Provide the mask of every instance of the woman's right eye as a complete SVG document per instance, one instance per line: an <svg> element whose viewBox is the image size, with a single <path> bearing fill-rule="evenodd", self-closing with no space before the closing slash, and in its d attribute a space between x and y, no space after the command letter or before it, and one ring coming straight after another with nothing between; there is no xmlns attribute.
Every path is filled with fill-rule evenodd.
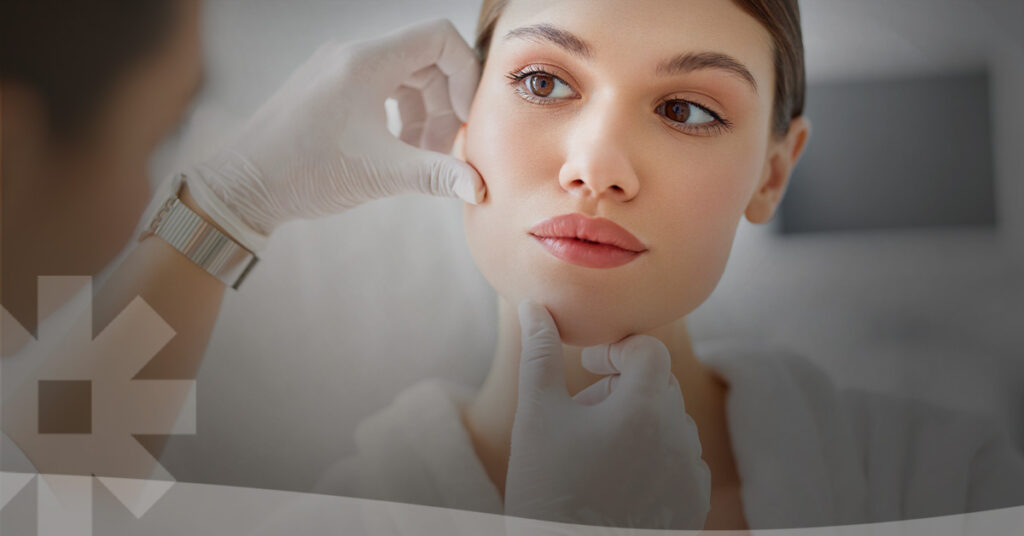
<svg viewBox="0 0 1024 536"><path fill-rule="evenodd" d="M508 75L512 82L513 89L524 99L539 104L548 104L554 101L574 97L575 93L569 85L558 77L539 69L534 69L515 72Z"/></svg>

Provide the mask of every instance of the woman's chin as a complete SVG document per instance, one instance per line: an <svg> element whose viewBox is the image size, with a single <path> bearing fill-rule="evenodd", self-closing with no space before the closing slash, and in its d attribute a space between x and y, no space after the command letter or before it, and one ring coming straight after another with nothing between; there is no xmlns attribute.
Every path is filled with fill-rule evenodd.
<svg viewBox="0 0 1024 536"><path fill-rule="evenodd" d="M568 328L561 333L561 339L564 345L579 347L586 347L610 344L620 341L628 335L624 334L618 334L610 336L607 331L601 333L595 332L587 326L580 329L576 329Z"/></svg>
<svg viewBox="0 0 1024 536"><path fill-rule="evenodd" d="M637 332L636 326L630 326L629 319L623 317L624 309L612 307L591 307L586 304L574 303L567 304L540 300L548 309L556 323L563 344L580 347L584 347L615 343L632 334Z"/></svg>

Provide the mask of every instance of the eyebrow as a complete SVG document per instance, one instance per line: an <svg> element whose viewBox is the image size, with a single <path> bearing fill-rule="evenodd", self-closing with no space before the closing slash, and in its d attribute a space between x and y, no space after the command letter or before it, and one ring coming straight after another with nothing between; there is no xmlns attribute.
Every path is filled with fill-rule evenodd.
<svg viewBox="0 0 1024 536"><path fill-rule="evenodd" d="M704 69L721 69L738 76L750 85L754 92L758 91L756 80L748 68L734 58L726 54L715 52L689 52L679 54L660 63L655 70L656 74L664 76L683 74ZM567 30L548 24L541 23L512 29L504 36L504 40L516 38L553 43L573 55L589 61L595 56L593 46Z"/></svg>
<svg viewBox="0 0 1024 536"><path fill-rule="evenodd" d="M538 41L547 41L559 46L571 54L587 60L593 59L593 48L587 42L568 31L549 24L536 24L511 30L505 35L504 40L516 38Z"/></svg>

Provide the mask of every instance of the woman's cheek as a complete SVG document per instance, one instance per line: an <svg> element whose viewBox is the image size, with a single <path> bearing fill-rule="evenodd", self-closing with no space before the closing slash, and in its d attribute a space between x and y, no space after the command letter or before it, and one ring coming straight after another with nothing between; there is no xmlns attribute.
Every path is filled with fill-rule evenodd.
<svg viewBox="0 0 1024 536"><path fill-rule="evenodd" d="M466 161L476 168L487 185L487 194L483 202L478 205L463 204L464 228L468 246L476 264L484 276L499 293L503 290L509 264L515 261L514 250L506 246L512 237L515 220L514 202L517 198L514 188L515 169L504 128L505 124L500 115L491 113L493 109L477 101L467 123L464 145Z"/></svg>
<svg viewBox="0 0 1024 536"><path fill-rule="evenodd" d="M662 159L663 165L653 172L659 177L671 177L671 180L659 180L657 186L649 182L649 193L660 200L650 221L657 224L661 246L654 280L660 281L665 295L675 297L666 301L673 304L674 310L671 314L682 316L689 313L708 297L720 280L729 256L736 229L746 205L746 198L753 180L751 176L751 162L736 161L735 157L723 158L716 146L715 150L696 153L677 154L678 158Z"/></svg>

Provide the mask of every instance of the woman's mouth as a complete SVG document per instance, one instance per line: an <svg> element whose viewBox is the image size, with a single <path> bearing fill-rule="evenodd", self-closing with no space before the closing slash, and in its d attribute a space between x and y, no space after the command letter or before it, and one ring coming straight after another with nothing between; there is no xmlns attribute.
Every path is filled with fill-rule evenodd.
<svg viewBox="0 0 1024 536"><path fill-rule="evenodd" d="M632 234L610 220L602 218L591 218L577 213L559 216L542 221L531 228L529 234L552 255L566 262L581 266L595 268L610 268L620 266L632 261L647 250L646 246Z"/></svg>

